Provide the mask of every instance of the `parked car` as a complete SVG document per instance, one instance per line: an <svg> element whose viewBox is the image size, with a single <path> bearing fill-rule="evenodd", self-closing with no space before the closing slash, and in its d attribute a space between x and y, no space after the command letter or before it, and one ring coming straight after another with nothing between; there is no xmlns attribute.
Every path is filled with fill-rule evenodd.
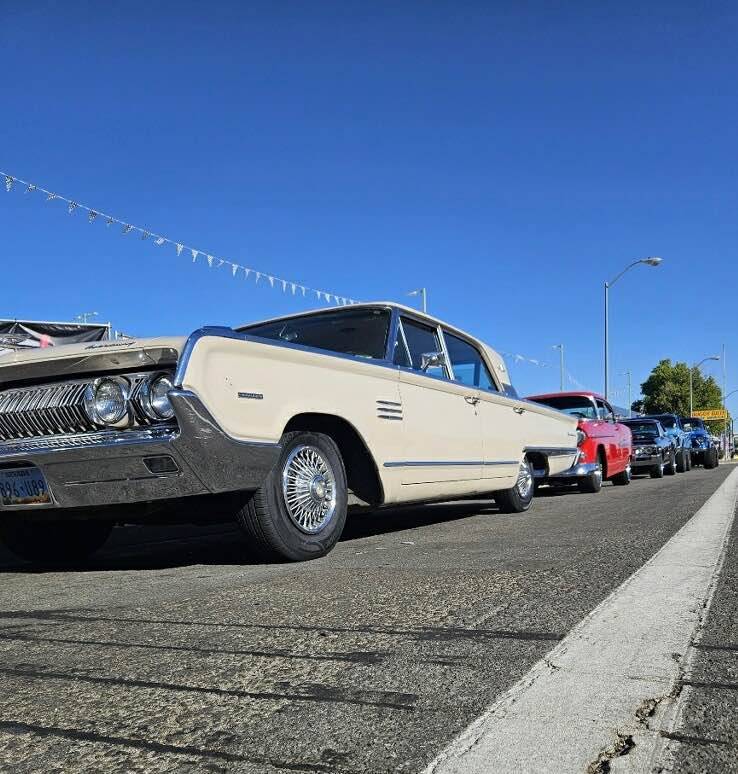
<svg viewBox="0 0 738 774"><path fill-rule="evenodd" d="M692 452L691 435L684 427L681 418L675 414L650 414L643 417L658 420L669 438L671 439L675 449L677 472L685 472L691 469L692 465Z"/></svg>
<svg viewBox="0 0 738 774"><path fill-rule="evenodd" d="M532 505L534 468L554 475L571 467L578 456L576 418L517 398L502 357L475 338L434 318L394 304L374 303L289 316L239 328L202 328L186 338L111 341L0 356L0 536L17 555L45 561L85 556L103 544L114 522L203 518L203 514L223 511L235 520L258 549L295 561L325 555L341 536L350 502L379 507L400 503L448 500L466 496L492 497L503 512L523 512Z"/></svg>
<svg viewBox="0 0 738 774"><path fill-rule="evenodd" d="M677 473L676 452L673 440L667 433L659 421L651 418L624 419L624 423L631 429L634 449L632 464L633 473L649 473L652 478L662 478L664 474L671 475Z"/></svg>
<svg viewBox="0 0 738 774"><path fill-rule="evenodd" d="M555 408L578 420L580 460L571 469L555 475L542 475L538 481L542 483L559 484L576 483L582 492L600 492L603 479L611 480L617 486L630 484L631 476L632 439L630 429L618 421L612 407L602 396L590 391L554 393L529 396L528 400Z"/></svg>
<svg viewBox="0 0 738 774"><path fill-rule="evenodd" d="M685 430L690 434L691 446L692 446L690 456L693 464L702 465L706 468L710 469L718 466L718 452L712 443L711 436L702 419L697 417L682 417L682 424Z"/></svg>

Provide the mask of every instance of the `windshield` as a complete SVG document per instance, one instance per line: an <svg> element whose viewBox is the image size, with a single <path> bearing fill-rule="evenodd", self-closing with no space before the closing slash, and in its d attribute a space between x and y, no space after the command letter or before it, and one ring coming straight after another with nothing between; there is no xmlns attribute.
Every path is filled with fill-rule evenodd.
<svg viewBox="0 0 738 774"><path fill-rule="evenodd" d="M631 431L634 436L644 436L655 437L659 435L657 425L653 422L636 422L626 421L625 424L630 427Z"/></svg>
<svg viewBox="0 0 738 774"><path fill-rule="evenodd" d="M550 397L532 399L536 402L559 410L567 414L578 418L595 420L598 419L594 402L586 396L554 396Z"/></svg>
<svg viewBox="0 0 738 774"><path fill-rule="evenodd" d="M333 352L372 359L385 359L390 317L390 311L385 309L370 309L363 308L307 315L242 327L239 331L255 336L326 350Z"/></svg>
<svg viewBox="0 0 738 774"><path fill-rule="evenodd" d="M675 417L670 415L661 415L655 418L661 422L662 426L666 429L673 429L677 427Z"/></svg>
<svg viewBox="0 0 738 774"><path fill-rule="evenodd" d="M682 420L683 422L684 429L688 431L701 430L705 430L704 421L700 418L693 418L685 418Z"/></svg>

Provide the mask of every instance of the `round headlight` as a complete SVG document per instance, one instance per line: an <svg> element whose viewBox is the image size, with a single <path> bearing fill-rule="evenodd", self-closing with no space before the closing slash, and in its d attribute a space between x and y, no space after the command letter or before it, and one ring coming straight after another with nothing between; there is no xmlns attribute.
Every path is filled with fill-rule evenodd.
<svg viewBox="0 0 738 774"><path fill-rule="evenodd" d="M103 377L96 380L85 389L84 402L86 412L91 420L98 425L116 426L128 418L128 388L126 383L122 380L107 377Z"/></svg>
<svg viewBox="0 0 738 774"><path fill-rule="evenodd" d="M168 396L168 392L173 389L173 384L169 375L165 374L161 374L149 378L144 384L142 390L142 405L148 417L154 420L166 420L171 419L174 415L174 410Z"/></svg>

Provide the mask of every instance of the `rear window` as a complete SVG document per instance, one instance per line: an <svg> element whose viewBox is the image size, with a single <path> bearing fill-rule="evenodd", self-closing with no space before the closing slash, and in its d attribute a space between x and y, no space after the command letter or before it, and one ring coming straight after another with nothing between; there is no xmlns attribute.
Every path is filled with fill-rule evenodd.
<svg viewBox="0 0 738 774"><path fill-rule="evenodd" d="M375 309L346 310L297 317L240 328L240 331L251 335L369 359L385 359L390 319L390 310Z"/></svg>

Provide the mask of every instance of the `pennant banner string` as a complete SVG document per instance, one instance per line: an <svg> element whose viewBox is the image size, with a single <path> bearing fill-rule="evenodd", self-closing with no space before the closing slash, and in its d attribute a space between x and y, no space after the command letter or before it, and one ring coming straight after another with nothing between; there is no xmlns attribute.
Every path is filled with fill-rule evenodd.
<svg viewBox="0 0 738 774"><path fill-rule="evenodd" d="M188 246L183 242L160 235L106 213L97 208L92 208L35 184L4 172L0 171L0 179L4 179L6 191L11 192L16 184L25 188L25 193L30 194L37 191L45 195L47 201L58 200L65 203L70 216L78 209L86 212L90 224L99 218L105 221L106 226L116 224L122 227L122 235L126 235L134 231L140 234L141 240L151 240L155 246L173 245L178 256L185 250L190 252L194 263L200 255L206 257L209 268L219 268L225 265L229 266L234 278L241 271L247 280L252 274L257 285L262 276L269 280L270 287L274 288L276 282L281 286L282 292L286 292L288 285L292 290L292 295L296 295L296 289L300 289L304 298L307 292L313 292L319 300L325 299L328 304L332 300L339 306L358 303L352 299L305 286L297 282L253 269L223 258L218 258L205 251Z"/></svg>

